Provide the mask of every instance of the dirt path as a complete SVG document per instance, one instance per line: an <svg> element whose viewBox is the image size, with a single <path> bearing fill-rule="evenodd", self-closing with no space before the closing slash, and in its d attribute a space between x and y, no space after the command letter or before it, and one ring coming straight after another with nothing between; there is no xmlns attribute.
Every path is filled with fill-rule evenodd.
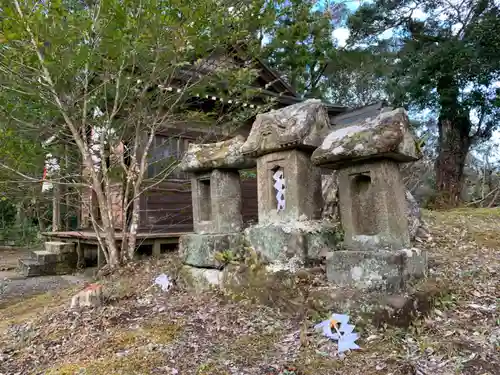
<svg viewBox="0 0 500 375"><path fill-rule="evenodd" d="M82 283L86 278L82 275L45 276L39 277L26 278L17 271L18 259L25 257L29 257L29 250L23 249L0 249L0 310L6 302L20 299L50 291L54 291Z"/></svg>

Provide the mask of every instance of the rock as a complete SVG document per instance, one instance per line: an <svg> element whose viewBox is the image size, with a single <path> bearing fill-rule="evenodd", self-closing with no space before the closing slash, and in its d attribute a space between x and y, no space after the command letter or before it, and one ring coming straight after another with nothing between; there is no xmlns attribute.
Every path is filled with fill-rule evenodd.
<svg viewBox="0 0 500 375"><path fill-rule="evenodd" d="M285 264L289 264L292 259L296 259L298 264L309 264L321 261L323 254L327 251L334 249L339 245L341 238L338 226L330 225L320 221L306 221L298 222L280 223L261 225L250 227L245 230L245 234L252 248L261 254L266 262Z"/></svg>
<svg viewBox="0 0 500 375"><path fill-rule="evenodd" d="M93 307L101 305L103 300L103 294L102 292L103 286L99 284L90 284L81 291L72 297L71 304L70 308L85 307Z"/></svg>
<svg viewBox="0 0 500 375"><path fill-rule="evenodd" d="M303 102L299 103L258 115L253 125L250 133L242 148L242 153L254 156L259 156L270 153L293 148L302 148L311 150L319 146L323 140L324 136L331 130L331 126L325 105L319 100L311 99Z"/></svg>
<svg viewBox="0 0 500 375"><path fill-rule="evenodd" d="M427 228L425 223L422 218L421 210L419 204L410 191L406 191L406 199L408 207L408 223L410 238L411 241L422 241L430 239L430 234Z"/></svg>
<svg viewBox="0 0 500 375"><path fill-rule="evenodd" d="M179 242L179 250L180 256L184 264L197 267L210 268L220 268L224 265L220 261L216 259L216 254L220 252L229 251L235 256L243 251L244 241L244 235L239 233L227 234L205 234L189 233L180 237Z"/></svg>
<svg viewBox="0 0 500 375"><path fill-rule="evenodd" d="M378 304L373 307L372 323L377 327L383 327L386 325L408 328L415 320L426 317L433 309L435 299L448 293L448 286L429 281L422 285L420 290L414 292L407 296L397 295L389 295L380 299Z"/></svg>
<svg viewBox="0 0 500 375"><path fill-rule="evenodd" d="M356 124L335 130L328 134L319 148L314 151L311 159L314 164L320 166L327 166L333 169L341 168L347 162L351 163L376 158L389 158L401 162L415 161L421 158L421 151L417 148L415 139L410 130L410 124L405 109L399 108L388 112L382 112L376 117L367 118Z"/></svg>
<svg viewBox="0 0 500 375"><path fill-rule="evenodd" d="M210 171L214 169L246 169L255 167L255 159L247 157L242 154L241 149L245 141L244 136L238 136L229 140L207 144L199 144L191 143L185 153L180 165L181 170L188 172L201 172Z"/></svg>
<svg viewBox="0 0 500 375"><path fill-rule="evenodd" d="M322 187L323 205L322 216L324 219L328 219L332 220L339 221L338 202L338 187L337 176L333 170L331 173L326 175L322 175Z"/></svg>
<svg viewBox="0 0 500 375"><path fill-rule="evenodd" d="M184 283L188 288L192 289L196 292L202 292L210 289L214 287L222 287L224 279L223 271L215 269L198 268L184 265L180 272L181 279L181 283Z"/></svg>
<svg viewBox="0 0 500 375"><path fill-rule="evenodd" d="M420 207L418 203L413 196L410 191L407 190L405 195L407 203L408 225L410 239L412 242L415 238L418 230L421 225L421 212Z"/></svg>
<svg viewBox="0 0 500 375"><path fill-rule="evenodd" d="M332 170L332 174L322 175L322 192L324 204L322 214L322 218L331 220L339 221L338 192L338 184L336 172ZM421 210L419 204L413 196L410 191L407 190L405 195L407 203L408 209L407 213L408 217L408 224L410 239L413 242L416 238L425 239L429 238L429 233L425 226L421 216Z"/></svg>
<svg viewBox="0 0 500 375"><path fill-rule="evenodd" d="M328 280L340 286L348 286L363 290L378 290L397 291L403 289L406 281L412 278L419 278L425 276L427 269L427 254L417 249L405 249L398 251L337 251L330 253L326 260L326 271Z"/></svg>

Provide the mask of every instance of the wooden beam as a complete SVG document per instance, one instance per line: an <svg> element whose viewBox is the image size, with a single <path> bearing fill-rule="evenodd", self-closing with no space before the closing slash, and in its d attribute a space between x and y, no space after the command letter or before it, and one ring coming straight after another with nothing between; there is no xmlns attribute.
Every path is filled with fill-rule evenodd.
<svg viewBox="0 0 500 375"><path fill-rule="evenodd" d="M54 183L53 188L53 201L52 224L52 231L55 232L59 231L61 226L61 215L60 211L61 193L61 185L57 183Z"/></svg>

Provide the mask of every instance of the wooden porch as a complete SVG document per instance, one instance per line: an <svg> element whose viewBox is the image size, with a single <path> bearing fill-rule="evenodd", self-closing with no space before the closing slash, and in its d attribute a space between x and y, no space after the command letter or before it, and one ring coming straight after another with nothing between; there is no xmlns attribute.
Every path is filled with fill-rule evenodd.
<svg viewBox="0 0 500 375"><path fill-rule="evenodd" d="M89 230L87 231L67 231L45 232L41 234L49 241L59 241L76 243L78 249L84 246L99 247L98 235L94 232ZM160 255L162 251L162 247L166 246L170 247L178 245L179 237L188 232L174 233L137 233L137 246L152 246L152 255L156 256ZM116 233L115 238L119 244L123 238L123 233ZM101 239L104 239L104 233L100 234Z"/></svg>

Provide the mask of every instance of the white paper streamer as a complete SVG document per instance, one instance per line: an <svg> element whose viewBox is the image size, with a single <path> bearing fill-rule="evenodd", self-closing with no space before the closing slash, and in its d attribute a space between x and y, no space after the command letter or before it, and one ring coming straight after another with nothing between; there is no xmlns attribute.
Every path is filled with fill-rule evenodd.
<svg viewBox="0 0 500 375"><path fill-rule="evenodd" d="M275 181L274 185L273 185L276 190L277 208L277 212L284 211L285 209L285 181L284 174L282 169L279 169L274 173L273 178Z"/></svg>

